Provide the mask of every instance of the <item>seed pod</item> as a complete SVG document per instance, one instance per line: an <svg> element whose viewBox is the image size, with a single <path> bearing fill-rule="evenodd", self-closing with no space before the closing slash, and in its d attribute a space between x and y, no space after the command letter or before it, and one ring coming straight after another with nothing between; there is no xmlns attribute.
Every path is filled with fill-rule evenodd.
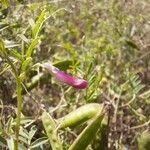
<svg viewBox="0 0 150 150"><path fill-rule="evenodd" d="M101 111L95 118L83 131L77 138L74 143L73 143L69 149L70 150L85 150L86 148L90 143L93 139L96 134L96 132L100 129L102 120L103 120L104 114L101 114Z"/></svg>
<svg viewBox="0 0 150 150"><path fill-rule="evenodd" d="M74 127L78 125L80 125L88 120L92 118L102 110L102 105L95 103L89 103L91 104L87 104L83 106L82 106L74 111L70 113L62 118L58 119L59 128Z"/></svg>
<svg viewBox="0 0 150 150"><path fill-rule="evenodd" d="M43 112L42 117L43 127L44 125L45 130L51 145L52 149L53 150L63 150L59 137L57 135L56 125L54 121L50 115L46 112Z"/></svg>

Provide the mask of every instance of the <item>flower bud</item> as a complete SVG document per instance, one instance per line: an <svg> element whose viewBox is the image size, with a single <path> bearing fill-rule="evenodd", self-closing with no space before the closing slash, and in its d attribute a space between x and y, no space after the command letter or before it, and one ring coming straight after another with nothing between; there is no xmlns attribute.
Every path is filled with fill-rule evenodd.
<svg viewBox="0 0 150 150"><path fill-rule="evenodd" d="M77 89L83 89L87 87L88 85L87 81L83 79L79 79L67 74L64 72L53 66L53 65L49 63L45 63L41 65L42 67L48 70L51 74L53 76L58 80L63 82Z"/></svg>

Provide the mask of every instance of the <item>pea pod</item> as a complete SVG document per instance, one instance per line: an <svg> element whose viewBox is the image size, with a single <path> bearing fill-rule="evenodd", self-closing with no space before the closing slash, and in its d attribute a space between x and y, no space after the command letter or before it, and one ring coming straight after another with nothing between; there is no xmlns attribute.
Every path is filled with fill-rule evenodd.
<svg viewBox="0 0 150 150"><path fill-rule="evenodd" d="M96 134L96 132L100 129L102 120L103 120L104 114L100 114L102 113L100 111L99 113L91 123L84 129L74 142L70 147L69 150L85 150L86 148L90 143L93 139Z"/></svg>
<svg viewBox="0 0 150 150"><path fill-rule="evenodd" d="M46 112L43 112L42 117L42 122L44 127L49 140L52 148L52 150L63 150L59 137L57 135L56 125L54 121L50 115Z"/></svg>
<svg viewBox="0 0 150 150"><path fill-rule="evenodd" d="M63 117L59 119L58 120L59 128L74 127L78 125L80 125L90 119L94 117L95 115L96 117L96 114L102 110L102 105L95 103L90 103L92 104L87 104L83 106L82 106L74 111Z"/></svg>

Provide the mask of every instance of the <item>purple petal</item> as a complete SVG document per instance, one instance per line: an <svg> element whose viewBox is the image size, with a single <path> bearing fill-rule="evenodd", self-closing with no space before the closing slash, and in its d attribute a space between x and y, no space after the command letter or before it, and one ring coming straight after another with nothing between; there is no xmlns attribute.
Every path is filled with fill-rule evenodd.
<svg viewBox="0 0 150 150"><path fill-rule="evenodd" d="M79 79L69 75L62 71L60 71L60 70L49 63L45 63L41 65L41 66L45 68L54 76L55 76L56 79L65 83L75 88L79 89L83 89L87 87L88 85L87 81L83 79Z"/></svg>

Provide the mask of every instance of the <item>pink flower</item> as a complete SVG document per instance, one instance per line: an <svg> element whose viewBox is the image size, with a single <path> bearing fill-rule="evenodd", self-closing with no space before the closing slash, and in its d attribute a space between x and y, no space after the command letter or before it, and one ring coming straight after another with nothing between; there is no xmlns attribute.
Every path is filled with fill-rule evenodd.
<svg viewBox="0 0 150 150"><path fill-rule="evenodd" d="M87 81L83 79L79 79L69 75L62 71L61 71L57 68L52 65L53 64L47 63L45 63L41 65L42 67L48 70L51 74L52 75L58 80L63 82L77 89L83 89L87 87L88 85Z"/></svg>

